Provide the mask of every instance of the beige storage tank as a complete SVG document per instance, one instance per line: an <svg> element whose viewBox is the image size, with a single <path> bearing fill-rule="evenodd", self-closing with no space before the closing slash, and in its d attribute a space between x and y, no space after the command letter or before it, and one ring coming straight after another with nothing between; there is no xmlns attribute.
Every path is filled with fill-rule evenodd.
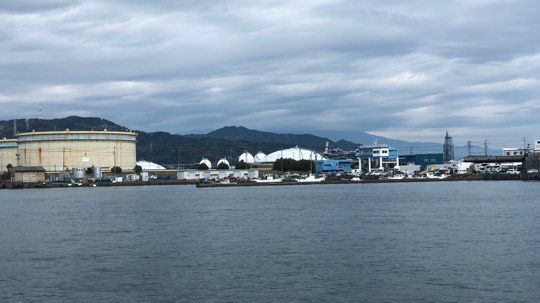
<svg viewBox="0 0 540 303"><path fill-rule="evenodd" d="M129 132L103 131L67 131L35 132L17 134L17 148L19 156L19 165L24 166L40 166L44 167L46 171L65 171L77 167L90 167L94 166L109 169L116 165L124 170L133 170L136 163L136 133Z"/></svg>
<svg viewBox="0 0 540 303"><path fill-rule="evenodd" d="M0 172L4 172L7 171L7 167L10 163L13 167L17 166L17 140L13 139L8 139L4 138L0 140Z"/></svg>

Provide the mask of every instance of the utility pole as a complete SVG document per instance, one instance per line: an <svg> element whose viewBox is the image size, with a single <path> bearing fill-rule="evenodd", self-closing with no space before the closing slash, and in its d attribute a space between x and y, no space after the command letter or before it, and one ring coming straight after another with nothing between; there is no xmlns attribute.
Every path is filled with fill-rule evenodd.
<svg viewBox="0 0 540 303"><path fill-rule="evenodd" d="M283 150L281 150L281 160L280 158L281 165L281 169L283 175L284 173L284 168L283 157L283 153L282 155Z"/></svg>
<svg viewBox="0 0 540 303"><path fill-rule="evenodd" d="M468 156L471 156L471 149L472 145L471 140L468 140L467 144Z"/></svg>
<svg viewBox="0 0 540 303"><path fill-rule="evenodd" d="M181 153L181 149L179 145L178 150L178 170L180 170L180 163Z"/></svg>
<svg viewBox="0 0 540 303"><path fill-rule="evenodd" d="M484 141L484 154L487 158L488 154L488 141L486 138Z"/></svg>
<svg viewBox="0 0 540 303"><path fill-rule="evenodd" d="M117 165L116 156L116 146L114 146L113 149L113 159L114 163L113 168L114 166L114 172L116 176L117 168L116 170Z"/></svg>
<svg viewBox="0 0 540 303"><path fill-rule="evenodd" d="M63 148L62 153L62 171L65 171L65 148Z"/></svg>
<svg viewBox="0 0 540 303"><path fill-rule="evenodd" d="M410 149L410 154L412 157L413 153L413 147L411 144Z"/></svg>
<svg viewBox="0 0 540 303"><path fill-rule="evenodd" d="M524 136L523 141L523 148L525 151L526 147L526 139Z"/></svg>

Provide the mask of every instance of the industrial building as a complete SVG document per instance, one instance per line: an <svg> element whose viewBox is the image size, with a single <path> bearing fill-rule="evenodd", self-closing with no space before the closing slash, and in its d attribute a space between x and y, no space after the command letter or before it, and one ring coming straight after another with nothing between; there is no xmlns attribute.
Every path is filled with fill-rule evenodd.
<svg viewBox="0 0 540 303"><path fill-rule="evenodd" d="M399 161L403 164L412 165L419 165L421 170L425 170L427 166L443 164L444 162L444 153L436 153L432 154L422 154L406 155Z"/></svg>
<svg viewBox="0 0 540 303"><path fill-rule="evenodd" d="M0 172L4 172L7 171L7 166L9 165L13 166L17 166L17 141L13 139L8 139L4 138L0 140Z"/></svg>
<svg viewBox="0 0 540 303"><path fill-rule="evenodd" d="M503 148L503 156L525 156L528 154L529 150L530 149L524 148Z"/></svg>
<svg viewBox="0 0 540 303"><path fill-rule="evenodd" d="M17 166L42 166L46 171L57 172L76 167L99 167L103 169L109 169L113 167L119 167L123 170L132 170L136 164L136 133L111 131L67 131L33 132L17 134Z"/></svg>
<svg viewBox="0 0 540 303"><path fill-rule="evenodd" d="M32 167L12 167L12 181L16 183L45 183L45 169L40 166L34 166Z"/></svg>
<svg viewBox="0 0 540 303"><path fill-rule="evenodd" d="M377 170L392 169L399 169L400 165L399 156L399 152L398 148L392 147L387 146L389 145L374 145L370 146L362 146L356 150L356 156L359 161L359 170L362 171L364 167L364 161L367 165L367 171L370 172L375 169Z"/></svg>
<svg viewBox="0 0 540 303"><path fill-rule="evenodd" d="M336 159L331 159L329 160L318 160L315 162L316 166L316 173L319 174L326 173L330 173L351 172L352 170L351 164L353 163L353 160L349 159L342 159L344 160Z"/></svg>

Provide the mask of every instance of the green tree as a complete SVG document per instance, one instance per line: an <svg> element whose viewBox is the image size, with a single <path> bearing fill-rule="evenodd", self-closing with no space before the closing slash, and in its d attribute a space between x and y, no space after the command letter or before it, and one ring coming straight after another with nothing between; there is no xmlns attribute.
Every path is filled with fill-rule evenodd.
<svg viewBox="0 0 540 303"><path fill-rule="evenodd" d="M315 163L313 161L307 160L303 160L297 161L293 159L279 159L274 162L273 167L274 170L279 171L283 170L284 171L308 172L313 168L314 171L315 167Z"/></svg>
<svg viewBox="0 0 540 303"><path fill-rule="evenodd" d="M224 170L225 170L229 169L229 165L225 164L227 163L221 162L217 167L217 169Z"/></svg>
<svg viewBox="0 0 540 303"><path fill-rule="evenodd" d="M204 163L200 163L198 166L198 170L207 170L210 168Z"/></svg>
<svg viewBox="0 0 540 303"><path fill-rule="evenodd" d="M241 161L234 167L237 169L246 169L250 168L250 165L244 162L245 161Z"/></svg>
<svg viewBox="0 0 540 303"><path fill-rule="evenodd" d="M4 173L0 174L0 180L1 180L5 181L10 180L11 176L9 172L5 171L7 172L2 172Z"/></svg>
<svg viewBox="0 0 540 303"><path fill-rule="evenodd" d="M141 166L140 165L136 165L134 168L134 170L135 174L139 175L141 174L143 170Z"/></svg>
<svg viewBox="0 0 540 303"><path fill-rule="evenodd" d="M111 168L111 173L115 174L119 174L122 173L122 168L117 166Z"/></svg>

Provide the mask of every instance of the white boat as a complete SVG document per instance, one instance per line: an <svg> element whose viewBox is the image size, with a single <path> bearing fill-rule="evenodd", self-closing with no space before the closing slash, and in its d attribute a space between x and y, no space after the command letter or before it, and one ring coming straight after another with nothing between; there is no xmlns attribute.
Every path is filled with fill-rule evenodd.
<svg viewBox="0 0 540 303"><path fill-rule="evenodd" d="M278 183L283 181L283 179L281 178L275 178L272 176L267 176L267 178L265 179L255 179L254 181L257 183Z"/></svg>
<svg viewBox="0 0 540 303"><path fill-rule="evenodd" d="M320 177L316 177L315 175L311 174L309 176L303 179L297 179L297 182L304 183L316 183L325 181L325 177L324 176Z"/></svg>
<svg viewBox="0 0 540 303"><path fill-rule="evenodd" d="M436 175L432 173L428 173L426 177L428 178L426 179L446 179L448 176L446 174Z"/></svg>
<svg viewBox="0 0 540 303"><path fill-rule="evenodd" d="M401 174L395 174L397 175L390 176L389 175L388 180L401 180L405 179L405 175Z"/></svg>

